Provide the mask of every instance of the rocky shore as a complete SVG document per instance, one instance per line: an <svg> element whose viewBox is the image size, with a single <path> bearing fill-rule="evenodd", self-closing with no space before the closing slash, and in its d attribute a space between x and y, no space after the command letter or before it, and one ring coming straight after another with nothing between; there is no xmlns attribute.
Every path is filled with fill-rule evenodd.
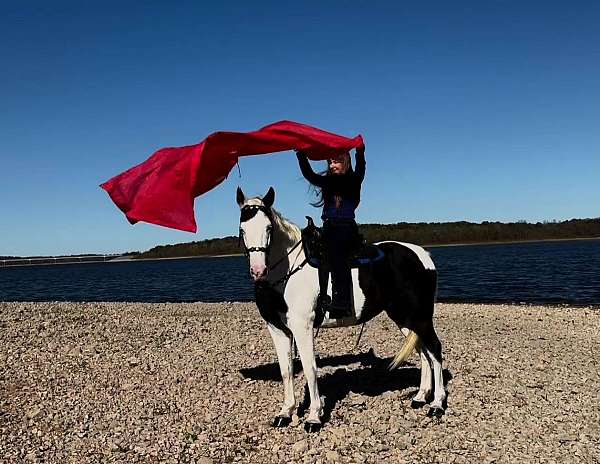
<svg viewBox="0 0 600 464"><path fill-rule="evenodd" d="M438 304L435 324L444 345L445 373L449 395L446 416L430 420L424 410L410 410L410 399L419 385L417 356L397 371L387 371L387 364L404 339L392 322L382 315L366 326L358 348L354 348L360 328L321 330L317 340L320 387L326 403L326 425L319 434L307 435L304 431L304 380L299 367L295 382L300 408L289 429L272 429L269 424L279 408L283 393L273 345L253 303L181 304L95 303L0 303L0 463L211 463L242 462L260 463L307 462L380 463L388 462L449 463L536 462L600 463L600 309L584 308L501 305Z"/></svg>

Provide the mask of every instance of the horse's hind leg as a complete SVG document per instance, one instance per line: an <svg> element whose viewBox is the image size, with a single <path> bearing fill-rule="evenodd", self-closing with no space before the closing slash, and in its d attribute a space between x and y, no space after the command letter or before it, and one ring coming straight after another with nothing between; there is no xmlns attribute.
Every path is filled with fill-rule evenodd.
<svg viewBox="0 0 600 464"><path fill-rule="evenodd" d="M421 377L419 390L413 398L411 402L411 407L414 409L420 408L426 405L430 397L432 389L432 369L428 358L423 348L419 347L418 351L421 359Z"/></svg>
<svg viewBox="0 0 600 464"><path fill-rule="evenodd" d="M433 326L432 321L428 321L423 330L419 335L422 341L422 348L432 365L433 369L434 397L430 405L429 416L440 416L444 414L444 403L446 399L446 393L443 380L442 357L442 346Z"/></svg>
<svg viewBox="0 0 600 464"><path fill-rule="evenodd" d="M284 401L281 409L279 413L275 418L273 422L273 426L278 427L284 427L290 424L292 414L296 406L293 382L292 342L292 338L286 333L270 324L266 324L273 340L278 358L284 389Z"/></svg>
<svg viewBox="0 0 600 464"><path fill-rule="evenodd" d="M432 390L432 371L431 364L421 344L417 345L417 350L421 360L420 383L419 389L417 393L413 398L411 402L411 406L414 410L420 408L426 405L430 397ZM406 337L410 333L409 329L401 327L402 332Z"/></svg>

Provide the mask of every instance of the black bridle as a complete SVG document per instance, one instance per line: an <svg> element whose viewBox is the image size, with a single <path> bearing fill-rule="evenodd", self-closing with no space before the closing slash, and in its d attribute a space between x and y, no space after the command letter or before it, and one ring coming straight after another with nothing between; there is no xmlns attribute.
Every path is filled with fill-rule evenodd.
<svg viewBox="0 0 600 464"><path fill-rule="evenodd" d="M288 253L271 266L268 265L269 253L272 241L269 235L266 247L247 247L244 240L243 241L241 223L249 220L256 215L258 211L262 211L266 215L270 222L270 229L272 234L273 226L273 215L271 209L263 205L246 205L241 208L240 221L240 227L238 241L238 246L243 245L244 253L248 258L250 252L265 252L265 261L270 272L285 260L302 242L302 240L298 241L288 252ZM288 271L284 276L271 284L272 288L283 282L285 285L291 276L303 268L303 267L307 262L307 258L294 269Z"/></svg>
<svg viewBox="0 0 600 464"><path fill-rule="evenodd" d="M268 261L268 254L271 244L271 236L269 235L266 247L247 247L242 236L243 232L241 227L241 223L249 220L255 216L259 210L261 211L266 215L270 222L270 230L273 231L273 224L272 211L264 205L246 205L241 208L240 220L240 225L238 241L238 246L243 245L245 255L248 256L250 252L264 252Z"/></svg>

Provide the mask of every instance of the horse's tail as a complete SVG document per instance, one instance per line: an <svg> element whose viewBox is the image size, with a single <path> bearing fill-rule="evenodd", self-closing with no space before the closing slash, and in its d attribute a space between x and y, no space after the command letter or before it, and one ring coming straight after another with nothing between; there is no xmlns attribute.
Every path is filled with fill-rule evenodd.
<svg viewBox="0 0 600 464"><path fill-rule="evenodd" d="M419 344L420 340L418 336L415 332L409 330L409 333L405 340L405 341L399 352L397 353L392 361L389 366L390 370L396 368L406 360L417 346Z"/></svg>

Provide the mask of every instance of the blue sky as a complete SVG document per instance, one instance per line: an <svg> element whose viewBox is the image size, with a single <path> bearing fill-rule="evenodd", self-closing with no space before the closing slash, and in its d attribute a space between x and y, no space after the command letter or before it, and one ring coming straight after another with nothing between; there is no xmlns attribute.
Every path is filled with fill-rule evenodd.
<svg viewBox="0 0 600 464"><path fill-rule="evenodd" d="M366 144L367 170L358 222L524 220L600 217L600 5L596 2L287 2L226 2L222 6L201 2L56 2L14 2L0 7L0 255L60 254L143 250L155 245L237 234L238 220L235 190L239 184L248 194L264 194L271 184L277 191L276 207L294 222L303 223L305 214L319 216L292 152L241 159L241 179L235 170L222 185L196 200L197 235L141 224L131 227L98 184L147 158L158 148L196 143L215 130L249 131L282 119L291 119L350 136L363 134Z"/></svg>

